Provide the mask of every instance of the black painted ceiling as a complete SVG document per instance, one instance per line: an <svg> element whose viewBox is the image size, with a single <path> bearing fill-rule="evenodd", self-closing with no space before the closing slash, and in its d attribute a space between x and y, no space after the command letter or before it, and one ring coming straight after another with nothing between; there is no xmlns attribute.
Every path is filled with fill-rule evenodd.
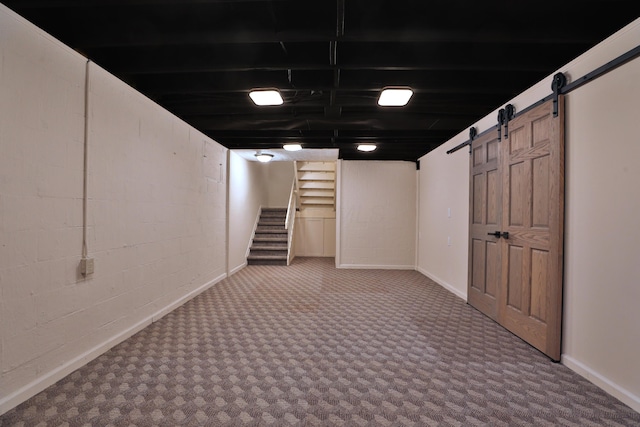
<svg viewBox="0 0 640 427"><path fill-rule="evenodd" d="M260 149L279 148L286 142L301 142L305 148L338 148L343 159L416 160L626 25L639 17L640 1L610 0L555 1L393 0L1 0L4 4L228 148ZM378 107L375 100L385 86L410 86L415 92L407 107ZM278 107L256 107L247 96L251 88L278 87L286 102ZM358 142L374 142L379 148L373 153L360 153L354 149Z"/></svg>

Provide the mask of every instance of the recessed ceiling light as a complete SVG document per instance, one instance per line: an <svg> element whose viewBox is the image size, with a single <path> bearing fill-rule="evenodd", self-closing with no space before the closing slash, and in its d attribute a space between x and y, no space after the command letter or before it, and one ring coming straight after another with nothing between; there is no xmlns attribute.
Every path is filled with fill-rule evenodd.
<svg viewBox="0 0 640 427"><path fill-rule="evenodd" d="M249 93L250 97L255 104L259 106L267 106L282 105L284 101L278 90L270 90L254 90Z"/></svg>
<svg viewBox="0 0 640 427"><path fill-rule="evenodd" d="M374 151L377 147L376 145L372 144L361 144L357 146L357 148L359 151L368 152Z"/></svg>
<svg viewBox="0 0 640 427"><path fill-rule="evenodd" d="M413 91L409 88L387 88L382 91L378 101L378 105L383 106L405 106L408 102L413 94Z"/></svg>
<svg viewBox="0 0 640 427"><path fill-rule="evenodd" d="M255 156L256 157L258 161L263 162L263 163L270 162L274 156L272 155L274 154L262 153L256 153Z"/></svg>
<svg viewBox="0 0 640 427"><path fill-rule="evenodd" d="M299 144L287 144L283 145L283 148L288 151L298 151L302 149L302 146Z"/></svg>

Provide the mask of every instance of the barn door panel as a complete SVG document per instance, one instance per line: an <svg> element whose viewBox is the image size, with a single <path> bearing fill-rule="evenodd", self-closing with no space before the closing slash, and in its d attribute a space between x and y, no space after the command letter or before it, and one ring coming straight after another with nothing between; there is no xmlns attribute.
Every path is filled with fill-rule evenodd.
<svg viewBox="0 0 640 427"><path fill-rule="evenodd" d="M562 283L564 179L563 97L559 98L558 116L554 118L552 102L547 102L515 118L509 125L509 133L502 146L503 166L503 206L502 231L509 233L507 239L502 239L503 251L501 285L502 292L499 307L499 319L504 326L555 360L560 358L560 345L562 301Z"/></svg>
<svg viewBox="0 0 640 427"><path fill-rule="evenodd" d="M495 133L481 137L473 141L470 168L470 227L468 297L469 303L494 320L497 318L497 294L500 281L501 267L499 240L494 234L502 225L501 177L499 172L500 144Z"/></svg>

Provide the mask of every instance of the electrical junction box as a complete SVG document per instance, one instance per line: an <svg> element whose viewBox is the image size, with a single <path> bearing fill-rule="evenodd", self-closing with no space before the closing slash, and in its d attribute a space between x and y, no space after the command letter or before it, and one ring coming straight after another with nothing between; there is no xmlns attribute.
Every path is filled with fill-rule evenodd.
<svg viewBox="0 0 640 427"><path fill-rule="evenodd" d="M81 259L80 268L81 274L84 276L90 275L94 273L94 259L92 258L83 258Z"/></svg>

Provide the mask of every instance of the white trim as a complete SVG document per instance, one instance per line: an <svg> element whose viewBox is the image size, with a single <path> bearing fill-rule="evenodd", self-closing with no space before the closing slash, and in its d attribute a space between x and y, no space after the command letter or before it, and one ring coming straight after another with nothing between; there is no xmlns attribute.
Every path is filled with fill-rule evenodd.
<svg viewBox="0 0 640 427"><path fill-rule="evenodd" d="M345 269L372 269L395 270L415 270L415 265L380 265L370 264L372 265L366 264L341 264L336 266L336 268Z"/></svg>
<svg viewBox="0 0 640 427"><path fill-rule="evenodd" d="M215 284L227 277L227 273L223 273L217 277L197 288L184 295L155 313L152 317L152 321L155 322L177 308Z"/></svg>
<svg viewBox="0 0 640 427"><path fill-rule="evenodd" d="M44 390L101 355L113 347L119 344L186 302L217 283L227 277L225 273L208 282L178 299L155 313L147 317L103 342L84 352L72 359L42 375L36 379L6 396L0 398L0 415L10 410Z"/></svg>
<svg viewBox="0 0 640 427"><path fill-rule="evenodd" d="M231 276L230 269L230 237L231 233L230 226L230 194L231 172L231 150L227 150L225 154L226 159L225 172L226 172L225 179L226 179L225 186L225 255L225 264L227 276ZM206 142L204 148L206 151Z"/></svg>
<svg viewBox="0 0 640 427"><path fill-rule="evenodd" d="M426 276L444 288L465 301L467 301L467 295L445 281L430 273L419 267L416 267L417 271Z"/></svg>
<svg viewBox="0 0 640 427"><path fill-rule="evenodd" d="M416 184L415 203L416 201L415 210L415 223L414 246L414 263L417 270L419 263L419 258L420 236L420 171L417 166L416 175ZM416 165L420 164L420 160L418 160Z"/></svg>
<svg viewBox="0 0 640 427"><path fill-rule="evenodd" d="M232 269L229 273L229 277L230 276L238 272L248 265L248 264L246 261Z"/></svg>
<svg viewBox="0 0 640 427"><path fill-rule="evenodd" d="M335 192L334 196L335 200L335 207L336 231L335 264L336 268L341 268L341 208L342 204L341 200L342 192L342 168L343 164L341 159L336 161L335 174L335 181L334 186Z"/></svg>
<svg viewBox="0 0 640 427"><path fill-rule="evenodd" d="M566 355L561 355L561 363L588 380L597 386L634 410L640 413L640 396L635 395L589 367L570 356Z"/></svg>

